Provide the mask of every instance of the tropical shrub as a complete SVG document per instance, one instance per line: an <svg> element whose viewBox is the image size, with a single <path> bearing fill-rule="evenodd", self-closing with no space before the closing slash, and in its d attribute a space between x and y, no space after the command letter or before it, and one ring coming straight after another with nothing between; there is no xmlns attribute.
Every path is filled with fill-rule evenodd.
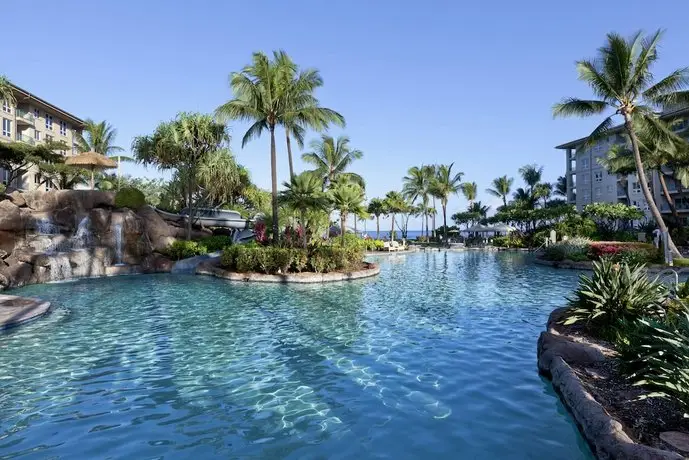
<svg viewBox="0 0 689 460"><path fill-rule="evenodd" d="M623 320L634 321L642 317L662 316L664 311L662 306L668 295L668 289L657 281L648 278L642 265L632 267L615 263L607 259L593 263L593 274L590 278L585 275L580 276L579 285L572 299L568 298L568 310L564 324L571 324L584 321L591 332L605 338L614 337Z"/></svg>
<svg viewBox="0 0 689 460"><path fill-rule="evenodd" d="M595 221L590 218L577 214L569 214L560 222L556 223L553 227L559 237L563 236L592 238L596 232L597 229Z"/></svg>
<svg viewBox="0 0 689 460"><path fill-rule="evenodd" d="M673 259L673 265L679 267L689 267L689 258L684 258L680 259ZM661 253L659 257L663 257Z"/></svg>
<svg viewBox="0 0 689 460"><path fill-rule="evenodd" d="M115 196L114 203L116 208L129 208L135 210L139 209L146 204L146 199L144 193L137 189L132 187L125 187L118 191Z"/></svg>
<svg viewBox="0 0 689 460"><path fill-rule="evenodd" d="M384 247L384 242L381 240L369 239L365 239L367 240L363 240L365 245L365 249L368 251L382 251Z"/></svg>
<svg viewBox="0 0 689 460"><path fill-rule="evenodd" d="M608 258L615 262L626 263L634 265L660 262L660 253L652 244L639 242L619 242L615 241L609 242L601 241L603 242L594 242L590 244L589 253L590 260L598 260L604 258Z"/></svg>
<svg viewBox="0 0 689 460"><path fill-rule="evenodd" d="M525 245L523 238L514 234L510 234L510 235L494 237L492 240L492 245L496 247L509 248L523 248Z"/></svg>
<svg viewBox="0 0 689 460"><path fill-rule="evenodd" d="M309 264L314 272L319 273L326 273L335 270L337 263L334 257L333 248L325 246L322 246L315 249L309 257Z"/></svg>
<svg viewBox="0 0 689 460"><path fill-rule="evenodd" d="M255 272L271 274L294 272L301 272L310 267L312 271L323 273L338 270L351 270L358 269L363 260L364 250L360 248L335 245L323 245L314 247L310 250L293 248L284 248L269 246L261 246L236 245L225 248L221 257L221 265L225 268L239 272Z"/></svg>
<svg viewBox="0 0 689 460"><path fill-rule="evenodd" d="M544 249L542 257L544 260L558 261L566 260L579 261L589 260L587 255L591 241L585 238L570 238L570 239L552 244Z"/></svg>
<svg viewBox="0 0 689 460"><path fill-rule="evenodd" d="M199 240L199 244L206 247L207 252L215 252L223 249L227 247L232 245L232 239L230 236L222 235L213 235L211 236L205 237Z"/></svg>
<svg viewBox="0 0 689 460"><path fill-rule="evenodd" d="M597 227L597 231L603 239L612 239L617 231L630 229L632 221L644 218L644 213L634 206L626 205L622 203L605 203L601 202L587 205L584 208L584 216L594 220Z"/></svg>
<svg viewBox="0 0 689 460"><path fill-rule="evenodd" d="M308 265L308 251L304 249L295 249L292 251L291 270L295 272L300 273L306 269Z"/></svg>
<svg viewBox="0 0 689 460"><path fill-rule="evenodd" d="M189 241L182 240L174 242L164 250L161 252L173 260L179 260L205 254L208 252L205 246L195 241Z"/></svg>
<svg viewBox="0 0 689 460"><path fill-rule="evenodd" d="M645 318L639 319L636 323L637 327L631 330L623 344L618 348L622 358L626 365L624 369L635 384L651 391L640 398L663 397L678 401L685 412L685 418L689 409L689 311L685 305L681 311L668 320L662 321Z"/></svg>

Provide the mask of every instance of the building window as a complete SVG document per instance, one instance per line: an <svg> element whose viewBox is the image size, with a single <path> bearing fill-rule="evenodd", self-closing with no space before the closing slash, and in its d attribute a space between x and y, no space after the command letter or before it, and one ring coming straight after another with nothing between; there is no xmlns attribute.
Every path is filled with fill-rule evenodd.
<svg viewBox="0 0 689 460"><path fill-rule="evenodd" d="M613 192L613 187L612 185L608 185L606 189L606 191L608 194L612 194Z"/></svg>
<svg viewBox="0 0 689 460"><path fill-rule="evenodd" d="M52 115L47 115L46 113L45 125L46 129L51 130L52 130L53 119Z"/></svg>
<svg viewBox="0 0 689 460"><path fill-rule="evenodd" d="M582 194L582 200L585 204L586 203L590 201L590 196L588 191L583 191Z"/></svg>
<svg viewBox="0 0 689 460"><path fill-rule="evenodd" d="M635 194L641 193L641 186L640 182L636 181L633 181L632 184L632 189L633 193L637 193Z"/></svg>
<svg viewBox="0 0 689 460"><path fill-rule="evenodd" d="M589 159L587 158L582 158L581 163L581 168L584 169L588 169L589 167Z"/></svg>
<svg viewBox="0 0 689 460"><path fill-rule="evenodd" d="M33 112L35 118L39 118L40 114L39 109L34 109Z"/></svg>
<svg viewBox="0 0 689 460"><path fill-rule="evenodd" d="M3 119L2 128L2 135L6 137L11 137L11 121L7 119Z"/></svg>
<svg viewBox="0 0 689 460"><path fill-rule="evenodd" d="M65 136L67 135L67 125L65 121L60 120L59 124L60 126L60 135Z"/></svg>
<svg viewBox="0 0 689 460"><path fill-rule="evenodd" d="M11 107L8 102L9 101L3 100L2 108L3 112L10 113L11 113Z"/></svg>
<svg viewBox="0 0 689 460"><path fill-rule="evenodd" d="M602 182L603 175L602 171L596 171L598 172L594 172L594 181L598 183Z"/></svg>
<svg viewBox="0 0 689 460"><path fill-rule="evenodd" d="M34 138L36 141L40 141L40 132L36 129L34 129Z"/></svg>
<svg viewBox="0 0 689 460"><path fill-rule="evenodd" d="M601 187L596 187L594 190L594 195L596 199L598 199L602 196Z"/></svg>
<svg viewBox="0 0 689 460"><path fill-rule="evenodd" d="M585 185L589 184L589 181L590 179L588 175L582 175L582 184Z"/></svg>
<svg viewBox="0 0 689 460"><path fill-rule="evenodd" d="M35 174L34 177L34 184L38 185L39 184L41 183L41 179L40 174Z"/></svg>

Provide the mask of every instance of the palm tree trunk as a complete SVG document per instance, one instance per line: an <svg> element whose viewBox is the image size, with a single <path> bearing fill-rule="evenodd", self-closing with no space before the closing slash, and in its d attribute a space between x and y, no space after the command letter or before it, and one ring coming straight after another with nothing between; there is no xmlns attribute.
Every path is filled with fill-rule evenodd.
<svg viewBox="0 0 689 460"><path fill-rule="evenodd" d="M674 257L681 258L683 257L676 247L669 234L668 229L656 204L651 193L646 176L640 154L637 136L632 126L631 114L623 113L625 123L625 127L631 141L638 178L641 184L644 197L661 232L667 233L668 245Z"/></svg>
<svg viewBox="0 0 689 460"><path fill-rule="evenodd" d="M391 232L390 237L391 241L394 241L394 232L395 218L395 214L393 213L390 215L392 216L391 223Z"/></svg>
<svg viewBox="0 0 689 460"><path fill-rule="evenodd" d="M278 194L277 190L278 186L277 181L277 165L276 156L275 133L274 135L275 125L270 126L271 146L271 173L272 195L272 220L273 244L277 245L279 240L278 206Z"/></svg>
<svg viewBox="0 0 689 460"><path fill-rule="evenodd" d="M503 206L507 206L506 195L502 195L503 205Z"/></svg>
<svg viewBox="0 0 689 460"><path fill-rule="evenodd" d="M434 196L433 198L433 206L434 212L432 215L432 237L435 238L436 236L436 212L435 214L436 206L436 201Z"/></svg>
<svg viewBox="0 0 689 460"><path fill-rule="evenodd" d="M379 240L380 238L380 225L379 220L380 222L380 216L378 215L376 215L376 239Z"/></svg>
<svg viewBox="0 0 689 460"><path fill-rule="evenodd" d="M444 244L447 244L447 229L446 210L446 204L442 202L443 219L443 223L444 227L443 230L444 236L443 240Z"/></svg>
<svg viewBox="0 0 689 460"><path fill-rule="evenodd" d="M340 221L341 243L344 248L345 244L345 235L346 231L345 229L346 217L346 213L342 212L340 212Z"/></svg>
<svg viewBox="0 0 689 460"><path fill-rule="evenodd" d="M290 174L290 178L294 178L293 159L292 160L291 141L290 136L288 130L285 130L286 137L286 141L288 156L289 170Z"/></svg>
<svg viewBox="0 0 689 460"><path fill-rule="evenodd" d="M192 223L194 212L193 214L192 199L192 190L193 174L192 170L189 170L187 184L187 208L188 212L187 219L187 232L186 238L188 241L191 240Z"/></svg>
<svg viewBox="0 0 689 460"><path fill-rule="evenodd" d="M664 196L668 203L675 223L679 223L679 217L677 209L673 199L670 194L665 180L665 176L661 170L658 170L659 179Z"/></svg>

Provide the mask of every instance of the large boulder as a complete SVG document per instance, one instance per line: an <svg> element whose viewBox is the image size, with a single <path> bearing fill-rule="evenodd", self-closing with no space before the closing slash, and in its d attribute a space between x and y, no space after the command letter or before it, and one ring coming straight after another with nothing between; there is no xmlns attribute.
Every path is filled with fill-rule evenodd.
<svg viewBox="0 0 689 460"><path fill-rule="evenodd" d="M166 257L160 254L150 254L141 261L141 268L144 273L167 273L171 271L174 264L174 262Z"/></svg>
<svg viewBox="0 0 689 460"><path fill-rule="evenodd" d="M37 191L28 192L24 194L24 198L28 207L37 211L52 211L67 207L71 207L77 212L87 212L94 208L101 207L110 208L114 207L114 193L112 192L85 190L60 190L47 192Z"/></svg>
<svg viewBox="0 0 689 460"><path fill-rule="evenodd" d="M19 232L24 230L24 223L19 207L9 200L0 201L0 230Z"/></svg>
<svg viewBox="0 0 689 460"><path fill-rule="evenodd" d="M176 240L171 233L170 228L164 220L160 216L152 206L143 206L137 213L142 220L144 229L147 236L153 249L157 251L162 250L166 248Z"/></svg>
<svg viewBox="0 0 689 460"><path fill-rule="evenodd" d="M105 209L101 208L93 208L89 213L89 217L91 222L91 226L94 232L98 235L102 235L110 231L111 219L112 213Z"/></svg>
<svg viewBox="0 0 689 460"><path fill-rule="evenodd" d="M9 280L9 287L20 287L31 283L33 272L33 266L29 263L22 262L12 257L10 257L4 260L9 265L5 266L0 266L0 274Z"/></svg>
<svg viewBox="0 0 689 460"><path fill-rule="evenodd" d="M26 206L26 202L24 198L23 193L18 191L13 192L9 194L9 199L16 205L20 207Z"/></svg>
<svg viewBox="0 0 689 460"><path fill-rule="evenodd" d="M0 231L0 259L3 259L12 254L15 248L17 241L17 234L13 232Z"/></svg>

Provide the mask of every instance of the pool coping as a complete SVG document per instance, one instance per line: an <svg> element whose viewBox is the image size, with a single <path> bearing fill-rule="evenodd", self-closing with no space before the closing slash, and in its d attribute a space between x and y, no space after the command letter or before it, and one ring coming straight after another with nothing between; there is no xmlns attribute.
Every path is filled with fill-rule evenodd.
<svg viewBox="0 0 689 460"><path fill-rule="evenodd" d="M310 273L293 273L281 275L273 275L257 273L242 273L229 271L224 269L219 266L219 260L212 260L202 262L196 267L196 275L205 275L235 281L247 282L278 283L312 284L342 281L348 281L372 277L380 274L380 265L370 262L363 262L368 268L361 270L349 272Z"/></svg>
<svg viewBox="0 0 689 460"><path fill-rule="evenodd" d="M3 310L15 310L5 318L6 314L0 314L0 331L16 327L38 319L50 313L51 309L51 303L35 297L24 297L12 295L0 294L0 312ZM22 305L11 305L16 304L24 304Z"/></svg>
<svg viewBox="0 0 689 460"><path fill-rule="evenodd" d="M550 313L546 331L541 332L538 341L537 352L539 373L551 379L552 384L566 408L572 415L582 434L589 444L598 459L681 460L686 458L675 452L663 450L638 443L631 439L620 422L611 416L601 404L586 389L583 383L568 363L589 364L607 359L603 349L590 344L575 341L555 330L553 326L561 317L566 308L559 308Z"/></svg>
<svg viewBox="0 0 689 460"><path fill-rule="evenodd" d="M536 257L533 262L539 265L561 269L582 270L593 271L593 263L590 261L583 261L577 262L568 260L558 261L550 261ZM667 266L654 264L646 267L646 273L659 273L668 270L678 271L685 267Z"/></svg>

